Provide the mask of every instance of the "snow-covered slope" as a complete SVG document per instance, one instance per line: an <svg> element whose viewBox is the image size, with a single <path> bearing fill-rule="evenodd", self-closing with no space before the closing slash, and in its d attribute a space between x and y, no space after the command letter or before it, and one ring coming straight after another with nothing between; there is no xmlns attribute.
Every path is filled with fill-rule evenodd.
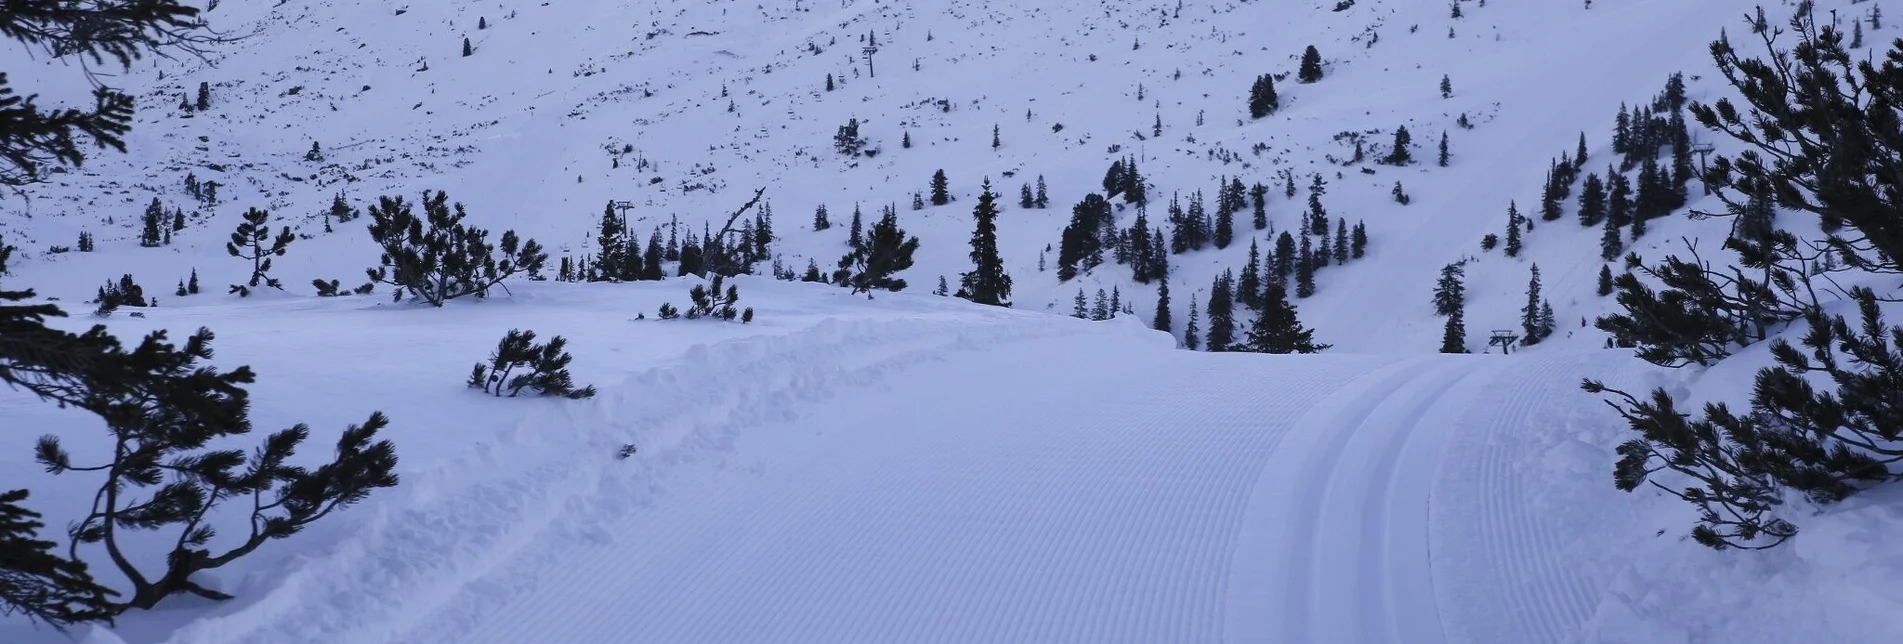
<svg viewBox="0 0 1903 644"><path fill-rule="evenodd" d="M1587 134L1594 169L1607 162L1613 117L1621 103L1649 101L1672 71L1686 71L1694 100L1716 92L1705 43L1739 20L1741 6L1721 0L1466 4L1459 19L1441 3L1362 0L1339 12L1332 1L1128 4L1100 2L727 2L397 3L380 0L316 0L297 3L225 3L210 15L230 31L257 34L206 61L143 67L121 81L144 91L130 155L105 155L20 202L0 228L31 257L21 280L70 299L128 271L151 290L164 289L196 269L213 289L249 274L221 246L246 207L269 208L310 237L277 263L285 283L302 292L313 277L353 282L377 257L358 221L323 232L322 214L339 191L360 209L379 195L447 189L481 226L517 229L562 253L587 256L604 203L629 200L631 226L641 234L677 218L696 232L765 187L785 265L831 267L841 253L855 204L873 221L882 206L896 203L904 227L924 240L917 265L904 275L921 291L969 269L970 207L984 177L1002 194L1001 245L1019 308L1067 313L1076 290L1118 287L1142 320L1152 317L1156 285L1135 285L1126 266L1107 265L1069 285L1038 269L1041 250L1057 242L1071 205L1100 186L1109 162L1134 154L1158 199L1200 191L1212 202L1222 176L1279 188L1275 173L1291 169L1304 191L1311 172L1325 175L1329 216L1368 224L1372 258L1320 272L1320 294L1302 302L1304 319L1342 351L1416 351L1437 348L1441 332L1426 299L1439 266L1471 255L1469 327L1514 328L1531 264L1538 263L1560 321L1594 317L1608 305L1593 294L1599 232L1562 220L1533 231L1519 260L1479 251L1481 236L1504 231L1509 200L1533 212L1548 161ZM1286 198L1270 190L1270 231L1255 231L1242 215L1235 245L1171 256L1174 308L1179 325L1219 272L1243 265L1251 236L1272 249L1274 232L1297 226L1307 195ZM1304 46L1320 48L1328 75L1320 84L1280 83L1283 110L1249 121L1244 89L1259 73L1292 74ZM1333 164L1353 152L1336 134L1364 131L1375 159L1402 124L1412 131L1421 163L1406 167ZM202 215L164 249L137 248L138 215L152 199ZM1724 225L1658 221L1633 250L1655 258L1683 235L1723 231ZM856 117L878 157L844 157L831 150L835 129ZM949 173L955 203L912 212L911 198L939 168ZM1050 187L1050 210L1017 210L1017 187L1043 176ZM186 174L224 184L217 207L183 195ZM48 256L48 245L69 245L83 229L100 239L100 253ZM213 109L185 115L176 106L202 82L212 83ZM1558 346L1599 346L1599 332L1568 326ZM876 77L866 76L861 39L877 34ZM1451 167L1431 163L1440 133L1450 134ZM829 207L833 229L809 230L818 205ZM1414 198L1404 207L1388 195L1398 180ZM323 145L323 161L304 160L313 142ZM1440 97L1441 76L1452 79L1453 98ZM459 56L466 35L475 53Z"/></svg>
<svg viewBox="0 0 1903 644"><path fill-rule="evenodd" d="M207 579L240 598L212 606L181 598L93 636L139 643L610 642L1772 642L1903 639L1903 559L1882 538L1903 528L1895 490L1858 498L1806 522L1791 545L1755 556L1710 552L1683 540L1689 512L1677 499L1611 488L1612 447L1628 433L1577 381L1668 387L1690 399L1736 398L1750 370L1736 365L1695 378L1651 369L1574 324L1612 306L1594 295L1599 230L1542 221L1517 260L1478 250L1480 236L1503 231L1509 201L1532 213L1548 158L1569 151L1583 130L1598 169L1619 103L1649 100L1672 71L1685 71L1694 100L1720 95L1704 48L1745 6L1719 0L1464 3L1458 20L1441 3L1398 0L1150 3L951 0L432 2L222 2L211 18L251 38L219 49L210 61L159 61L114 80L140 91L142 113L129 147L0 204L0 235L24 248L7 282L77 303L105 279L131 272L163 306L109 322L120 335L208 326L219 332L219 363L255 365L258 427L311 423L318 446L375 408L392 414L405 483ZM479 225L520 230L564 254L587 255L604 202L629 200L635 230L720 219L765 187L786 266L836 262L853 209L898 204L902 226L925 239L909 292L867 300L830 287L742 278L743 303L760 311L753 325L632 320L684 295L690 279L628 285L512 284L508 296L433 311L373 298L304 298L310 278L354 279L377 260L359 221L325 230L321 214L340 190L360 209L377 195L446 188ZM1368 223L1371 257L1322 272L1320 294L1297 303L1330 354L1294 357L1189 353L1142 327L1156 292L1111 264L1066 285L1036 267L1076 203L1123 156L1136 155L1155 195L1213 191L1225 175L1274 185L1277 170L1325 174L1329 215ZM1530 265L1538 263L1562 328L1554 340L1511 356L1430 356L1441 334L1426 297L1440 265L1468 256L1469 329L1516 328ZM570 338L577 379L603 388L591 401L492 400L459 387L464 374L511 327ZM1016 285L1016 310L987 309L922 292L966 269L971 204L984 177L1003 195L1002 250ZM246 207L270 208L303 237L277 267L293 295L219 296L248 269L221 247ZM30 462L30 431L0 432L0 487L29 486L55 526L70 520L88 492L73 474L49 478ZM1256 232L1242 216L1234 246L1171 256L1177 327L1220 270L1239 267ZM1343 166L1338 132L1367 132L1374 157L1400 124L1414 132L1419 159L1448 131L1452 165ZM78 453L97 426L86 417L0 391L0 426L57 429ZM1244 87L1259 73L1289 73L1310 43L1328 60L1322 83L1280 82L1283 110L1248 121ZM152 199L200 213L169 247L139 248L137 216ZM1075 292L1116 286L1138 314L1101 324L1062 318ZM1671 217L1632 247L1650 260L1727 223ZM6 53L15 82L73 82L72 70ZM856 117L879 155L849 159L832 152L833 132ZM910 200L941 167L958 201L913 212ZM1269 192L1274 231L1296 226L1304 201ZM0 642L62 642L60 635L0 620ZM1016 187L1044 177L1052 208L1016 209ZM216 207L183 195L186 173L224 184ZM176 107L202 81L213 85L213 109L188 115ZM195 269L211 294L174 299L168 287ZM85 230L99 237L99 252L51 254ZM877 34L877 77L866 76L860 36ZM835 227L812 232L812 210L824 204ZM1396 180L1414 197L1405 207L1388 198Z"/></svg>

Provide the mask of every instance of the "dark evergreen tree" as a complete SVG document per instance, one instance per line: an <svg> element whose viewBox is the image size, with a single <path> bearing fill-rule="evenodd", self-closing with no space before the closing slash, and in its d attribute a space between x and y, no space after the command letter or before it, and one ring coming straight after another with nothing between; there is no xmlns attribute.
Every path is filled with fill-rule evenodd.
<svg viewBox="0 0 1903 644"><path fill-rule="evenodd" d="M1288 231L1283 230L1277 238L1273 255L1272 270L1268 276L1268 283L1286 287L1290 276L1295 274L1296 268L1296 244L1294 238Z"/></svg>
<svg viewBox="0 0 1903 644"><path fill-rule="evenodd" d="M753 256L757 259L763 259L772 256L772 243L775 239L773 228L771 203L762 202L756 214L753 229L753 239L754 243Z"/></svg>
<svg viewBox="0 0 1903 644"><path fill-rule="evenodd" d="M935 172L930 183L931 203L936 206L940 206L945 205L950 202L950 196L948 190L948 180L943 170L941 169Z"/></svg>
<svg viewBox="0 0 1903 644"><path fill-rule="evenodd" d="M829 72L826 76L824 89L829 92L834 91L836 88L834 76Z"/></svg>
<svg viewBox="0 0 1903 644"><path fill-rule="evenodd" d="M1037 179L1036 192L1036 208L1043 209L1048 207L1048 198L1045 181L1043 176L1039 175Z"/></svg>
<svg viewBox="0 0 1903 644"><path fill-rule="evenodd" d="M1337 265L1345 264L1349 258L1350 252L1349 234L1344 218L1338 218L1335 230L1335 243L1333 249L1333 256Z"/></svg>
<svg viewBox="0 0 1903 644"><path fill-rule="evenodd" d="M1153 329L1166 332L1173 332L1173 326L1171 317L1168 284L1166 279L1159 285L1156 309L1152 324Z"/></svg>
<svg viewBox="0 0 1903 644"><path fill-rule="evenodd" d="M1227 198L1218 198L1221 203L1212 234L1212 242L1217 249L1226 249L1234 239L1234 215Z"/></svg>
<svg viewBox="0 0 1903 644"><path fill-rule="evenodd" d="M1545 337L1544 331L1551 331L1545 326L1541 308L1544 301L1541 295L1540 273L1537 263L1531 267L1531 275L1527 292L1528 303L1522 309L1522 325L1523 333L1520 344L1530 346L1536 344Z"/></svg>
<svg viewBox="0 0 1903 644"><path fill-rule="evenodd" d="M1444 73L1439 86L1441 95L1444 99L1451 98L1453 92L1450 77ZM1455 6L1457 12L1458 10L1458 4L1456 1Z"/></svg>
<svg viewBox="0 0 1903 644"><path fill-rule="evenodd" d="M1449 316L1444 324L1443 339L1439 350L1441 353L1454 354L1468 353L1466 346L1466 331L1464 323L1464 311L1459 311Z"/></svg>
<svg viewBox="0 0 1903 644"><path fill-rule="evenodd" d="M1603 260L1609 261L1623 253L1623 241L1621 235L1621 230L1616 224L1614 218L1607 216L1602 222L1601 256Z"/></svg>
<svg viewBox="0 0 1903 644"><path fill-rule="evenodd" d="M1242 269L1238 281L1236 297L1243 305L1251 309L1259 309L1262 303L1263 288L1260 271L1261 256L1257 242L1252 238L1247 262Z"/></svg>
<svg viewBox="0 0 1903 644"><path fill-rule="evenodd" d="M945 276L941 275L939 278L937 289L934 289L933 294L939 296L944 297L949 296L951 292Z"/></svg>
<svg viewBox="0 0 1903 644"><path fill-rule="evenodd" d="M981 193L974 211L975 228L971 240L970 257L975 268L962 276L957 296L981 304L1009 307L1012 281L999 254L996 226L997 210L995 204L996 196L991 192L988 177L983 182Z"/></svg>
<svg viewBox="0 0 1903 644"><path fill-rule="evenodd" d="M908 149L912 147L912 142L909 134L909 130L902 132L901 148Z"/></svg>
<svg viewBox="0 0 1903 644"><path fill-rule="evenodd" d="M1302 83L1313 83L1322 79L1323 73L1320 54L1313 45L1307 47L1300 61L1298 72L1298 80Z"/></svg>
<svg viewBox="0 0 1903 644"><path fill-rule="evenodd" d="M1249 94L1248 106L1251 117L1259 119L1275 112L1279 107L1279 98L1274 87L1274 80L1272 75L1264 74L1258 76L1255 80Z"/></svg>
<svg viewBox="0 0 1903 644"><path fill-rule="evenodd" d="M626 241L626 225L622 218L616 211L613 201L608 201L598 226L597 241L598 252L594 263L595 273L585 277L589 281L618 281L623 278L621 268L624 262L623 257L628 251Z"/></svg>
<svg viewBox="0 0 1903 644"><path fill-rule="evenodd" d="M1549 168L1545 187L1542 194L1540 208L1540 218L1545 221L1557 221L1563 214L1561 205L1562 195L1563 178L1556 165Z"/></svg>
<svg viewBox="0 0 1903 644"><path fill-rule="evenodd" d="M261 285L282 290L282 284L275 278L269 277L268 273L272 267L272 258L284 256L289 246L296 238L288 226L283 226L275 238L271 236L269 223L270 215L268 211L251 208L243 215L243 219L231 235L226 247L229 256L252 261L252 271L247 284L232 284L229 292L248 297L251 289L257 288Z"/></svg>
<svg viewBox="0 0 1903 644"><path fill-rule="evenodd" d="M1199 320L1200 315L1196 299L1192 296L1183 339L1184 347L1192 351L1197 350L1201 345L1200 327Z"/></svg>
<svg viewBox="0 0 1903 644"><path fill-rule="evenodd" d="M462 224L466 212L459 202L451 209L443 190L432 195L426 192L421 203L425 216L417 217L401 196L383 196L370 210L372 239L382 248L380 266L366 270L371 282L394 285L397 300L406 293L439 308L446 301L465 296L486 298L490 290L510 278L525 273L532 278L538 277L548 257L536 240L521 241L513 231L505 231L497 245L488 242L488 231Z"/></svg>
<svg viewBox="0 0 1903 644"><path fill-rule="evenodd" d="M140 245L146 247L159 247L162 243L163 231L167 217L164 208L159 199L155 197L149 205L142 217L142 231L140 239Z"/></svg>
<svg viewBox="0 0 1903 644"><path fill-rule="evenodd" d="M1629 154L1631 150L1631 122L1630 113L1626 104L1622 103L1619 110L1616 120L1614 133L1612 141L1612 149L1615 154Z"/></svg>
<svg viewBox="0 0 1903 644"><path fill-rule="evenodd" d="M1208 333L1205 345L1208 351L1214 352L1229 351L1234 343L1235 330L1234 313L1233 272L1226 272L1215 278L1206 312L1208 323Z"/></svg>
<svg viewBox="0 0 1903 644"><path fill-rule="evenodd" d="M1434 290L1432 299L1435 315L1442 316L1450 316L1464 309L1464 262L1456 262L1443 266Z"/></svg>
<svg viewBox="0 0 1903 644"><path fill-rule="evenodd" d="M1445 167L1449 166L1450 157L1449 146L1449 138L1447 132L1443 131L1443 135L1440 140L1438 154L1438 160L1437 162L1440 167Z"/></svg>
<svg viewBox="0 0 1903 644"><path fill-rule="evenodd" d="M1266 210L1266 196L1268 188L1265 184L1257 183L1251 187L1250 192L1253 205L1253 225L1255 230L1265 230L1268 226L1268 222Z"/></svg>
<svg viewBox="0 0 1903 644"><path fill-rule="evenodd" d="M1589 172L1578 200L1578 214L1581 225L1586 227L1597 226L1607 216L1607 205L1606 186L1597 174Z"/></svg>
<svg viewBox="0 0 1903 644"><path fill-rule="evenodd" d="M1326 235L1328 231L1328 224L1327 213L1321 202L1320 198L1326 191L1326 185L1320 174L1314 174L1308 193L1308 234L1319 235Z"/></svg>
<svg viewBox="0 0 1903 644"><path fill-rule="evenodd" d="M1023 209L1030 209L1035 207L1035 199L1030 184L1026 183L1021 185L1019 206Z"/></svg>
<svg viewBox="0 0 1903 644"><path fill-rule="evenodd" d="M1609 183L1606 214L1610 225L1616 228L1632 224L1634 220L1631 183L1623 173L1613 173L1609 167Z"/></svg>
<svg viewBox="0 0 1903 644"><path fill-rule="evenodd" d="M1509 223L1505 238L1504 252L1509 257L1518 257L1522 247L1520 229L1525 220L1517 211L1517 203L1510 202L1508 217Z"/></svg>
<svg viewBox="0 0 1903 644"><path fill-rule="evenodd" d="M849 227L848 246L854 249L858 249L862 247L864 242L861 212L859 205L855 204L853 216L851 223Z"/></svg>
<svg viewBox="0 0 1903 644"><path fill-rule="evenodd" d="M1270 354L1316 353L1329 349L1332 345L1314 343L1313 330L1305 328L1300 324L1295 306L1288 301L1286 291L1280 286L1271 284L1266 295L1262 311L1246 333L1244 342L1232 350Z"/></svg>
<svg viewBox="0 0 1903 644"><path fill-rule="evenodd" d="M1353 228L1351 235L1351 241L1350 246L1352 258L1357 259L1362 258L1365 254L1368 239L1364 222L1358 222Z"/></svg>
<svg viewBox="0 0 1903 644"><path fill-rule="evenodd" d="M1310 237L1304 233L1301 238L1299 254L1296 263L1296 279L1297 283L1296 292L1298 298L1306 298L1311 296L1316 292L1315 279L1315 273L1316 263Z"/></svg>
<svg viewBox="0 0 1903 644"><path fill-rule="evenodd" d="M1405 126L1399 126L1396 131L1392 147L1389 154L1382 159L1383 163L1390 165L1406 165L1412 162L1411 153L1409 149L1411 145L1411 136Z"/></svg>
<svg viewBox="0 0 1903 644"><path fill-rule="evenodd" d="M1601 296L1607 296L1612 294L1614 290L1614 281L1609 265L1602 265L1598 278L1597 293Z"/></svg>
<svg viewBox="0 0 1903 644"><path fill-rule="evenodd" d="M657 227L650 235L646 249L643 255L641 280L657 281L666 278L663 263L664 252L662 248L660 231Z"/></svg>
<svg viewBox="0 0 1903 644"><path fill-rule="evenodd" d="M904 229L899 228L895 211L888 209L880 221L872 226L861 248L843 256L833 275L833 284L851 288L854 293L865 293L870 300L874 289L901 291L907 286L906 280L894 276L899 272L911 267L913 254L920 244L917 237L906 237Z"/></svg>
<svg viewBox="0 0 1903 644"><path fill-rule="evenodd" d="M1072 316L1079 319L1089 319L1088 301L1082 288L1080 288L1074 299L1074 308Z"/></svg>

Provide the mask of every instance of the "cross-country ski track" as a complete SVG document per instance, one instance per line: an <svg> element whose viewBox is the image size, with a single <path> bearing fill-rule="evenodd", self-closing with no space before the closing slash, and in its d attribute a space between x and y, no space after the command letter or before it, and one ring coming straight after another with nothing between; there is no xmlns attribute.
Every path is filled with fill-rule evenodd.
<svg viewBox="0 0 1903 644"><path fill-rule="evenodd" d="M1599 403L1569 387L1579 376L1627 372L1632 359L1618 352L1501 356L1281 356L1189 353L1127 319L1098 324L1049 316L944 309L888 317L807 321L801 328L709 342L559 412L530 414L492 443L423 475L351 529L356 537L298 563L255 600L177 630L171 642L453 642L473 644L591 641L608 632L627 642L1281 642L1370 643L1559 642L1592 614L1596 587L1558 539L1555 516L1511 471L1510 436L1550 417L1561 423ZM1457 530L1438 529L1440 504L1487 509ZM628 461L611 458L622 437L643 447Z"/></svg>

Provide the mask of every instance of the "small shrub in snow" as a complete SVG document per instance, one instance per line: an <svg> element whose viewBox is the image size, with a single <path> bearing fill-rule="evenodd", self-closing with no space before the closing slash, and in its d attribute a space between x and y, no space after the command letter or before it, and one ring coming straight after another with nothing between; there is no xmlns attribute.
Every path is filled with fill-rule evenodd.
<svg viewBox="0 0 1903 644"><path fill-rule="evenodd" d="M738 295L737 286L727 285L723 294L722 289L724 277L716 275L710 284L695 285L690 291L690 305L683 316L688 319L713 318L730 321L737 317L747 324L753 320L753 311L750 307L743 310L737 309ZM662 319L673 319L680 316L678 310L672 304L663 304L660 311Z"/></svg>
<svg viewBox="0 0 1903 644"><path fill-rule="evenodd" d="M557 335L545 344L536 344L534 331L512 330L505 335L486 363L475 363L467 385L497 396L517 396L523 389L532 389L540 395L580 399L592 397L597 392L593 386L576 389L567 367L573 358L565 349L566 339Z"/></svg>
<svg viewBox="0 0 1903 644"><path fill-rule="evenodd" d="M275 278L269 277L268 273L272 267L272 258L285 255L289 246L296 238L288 226L283 226L274 239L270 233L269 212L251 207L243 216L243 220L232 233L226 248L230 256L252 262L252 271L248 284L233 284L228 291L247 298L251 290L261 285L282 290L282 284Z"/></svg>

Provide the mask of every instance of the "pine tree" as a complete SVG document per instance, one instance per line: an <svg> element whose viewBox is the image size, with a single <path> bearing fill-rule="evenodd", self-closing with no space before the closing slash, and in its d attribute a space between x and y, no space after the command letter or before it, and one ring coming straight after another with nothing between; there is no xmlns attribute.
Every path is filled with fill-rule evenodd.
<svg viewBox="0 0 1903 644"><path fill-rule="evenodd" d="M950 196L948 190L948 180L943 170L941 169L935 172L930 183L931 203L936 206L946 205L950 200Z"/></svg>
<svg viewBox="0 0 1903 644"><path fill-rule="evenodd" d="M1262 303L1261 299L1263 288L1259 267L1261 260L1259 248L1256 241L1252 238L1247 262L1240 273L1236 295L1238 300L1245 306L1251 309L1259 309Z"/></svg>
<svg viewBox="0 0 1903 644"><path fill-rule="evenodd" d="M1633 209L1631 184L1624 173L1616 173L1609 167L1609 186L1607 200L1607 217L1611 226L1616 228L1632 224L1635 219Z"/></svg>
<svg viewBox="0 0 1903 644"><path fill-rule="evenodd" d="M490 289L525 272L530 278L538 278L548 256L536 240L521 240L513 231L505 231L497 245L487 242L488 231L463 224L466 214L460 202L451 207L444 192L439 190L432 196L425 192L422 218L413 214L412 207L399 196L384 196L368 211L372 219L370 234L381 250L379 266L366 271L372 283L384 283L396 287L396 298L407 294L438 308L449 300L467 296L486 298Z"/></svg>
<svg viewBox="0 0 1903 644"><path fill-rule="evenodd" d="M1524 219L1517 211L1517 203L1510 202L1508 217L1509 222L1505 240L1505 254L1509 257L1518 257L1522 247L1520 229Z"/></svg>
<svg viewBox="0 0 1903 644"><path fill-rule="evenodd" d="M816 208L813 221L812 230L817 231L823 231L829 229L831 225L828 216L827 210L824 204L820 204Z"/></svg>
<svg viewBox="0 0 1903 644"><path fill-rule="evenodd" d="M284 256L289 246L296 238L288 226L283 226L274 240L270 235L269 212L251 207L243 216L243 220L236 228L226 246L229 256L252 261L252 272L247 285L232 284L229 292L248 297L250 290L262 285L281 290L282 286L278 279L267 276L272 266L272 258Z"/></svg>
<svg viewBox="0 0 1903 644"><path fill-rule="evenodd" d="M1549 167L1546 184L1542 194L1540 212L1542 221L1556 221L1562 216L1561 199L1563 180L1556 166Z"/></svg>
<svg viewBox="0 0 1903 644"><path fill-rule="evenodd" d="M1274 87L1274 80L1272 75L1264 74L1256 78L1250 92L1248 106L1252 118L1262 118L1275 112L1279 107L1279 98ZM1157 128L1160 131L1160 115Z"/></svg>
<svg viewBox="0 0 1903 644"><path fill-rule="evenodd" d="M1199 320L1200 316L1196 299L1192 296L1184 334L1184 348L1193 351L1198 349L1201 343Z"/></svg>
<svg viewBox="0 0 1903 644"><path fill-rule="evenodd" d="M1102 321L1110 319L1111 314L1106 292L1102 288L1098 288L1093 303L1089 320L1095 321Z"/></svg>
<svg viewBox="0 0 1903 644"><path fill-rule="evenodd" d="M1604 260L1609 261L1621 254L1624 250L1620 227L1616 223L1616 219L1609 216L1602 221L1601 255Z"/></svg>
<svg viewBox="0 0 1903 644"><path fill-rule="evenodd" d="M470 41L466 36L463 40L462 49L462 57L468 57L473 55L473 49Z"/></svg>
<svg viewBox="0 0 1903 644"><path fill-rule="evenodd" d="M825 91L831 92L836 89L834 76L830 73L826 74L825 87ZM910 147L908 145L904 147Z"/></svg>
<svg viewBox="0 0 1903 644"><path fill-rule="evenodd" d="M208 82L201 82L197 92L196 103L195 107L197 111L204 111L209 110L211 102L210 88Z"/></svg>
<svg viewBox="0 0 1903 644"><path fill-rule="evenodd" d="M999 126L994 124L991 146L994 150L1001 147L1000 129Z"/></svg>
<svg viewBox="0 0 1903 644"><path fill-rule="evenodd" d="M1225 249L1234 239L1234 221L1233 213L1225 193L1224 197L1218 197L1221 203L1214 227L1212 238L1212 242L1217 249Z"/></svg>
<svg viewBox="0 0 1903 644"><path fill-rule="evenodd" d="M1288 301L1285 289L1276 285L1269 286L1262 311L1246 333L1245 342L1237 346L1232 350L1273 354L1316 353L1326 350L1333 345L1314 343L1312 329L1303 328L1299 320L1295 306Z"/></svg>
<svg viewBox="0 0 1903 644"><path fill-rule="evenodd" d="M861 211L858 204L855 204L853 216L849 229L848 246L856 250L861 248L864 244Z"/></svg>
<svg viewBox="0 0 1903 644"><path fill-rule="evenodd" d="M1448 75L1444 74L1440 82L1440 91L1443 98L1451 98L1452 94L1452 87L1450 78ZM1459 6L1456 2L1456 8Z"/></svg>
<svg viewBox="0 0 1903 644"><path fill-rule="evenodd" d="M901 146L905 149L908 149L912 147L912 142L909 134L909 130L902 132Z"/></svg>
<svg viewBox="0 0 1903 644"><path fill-rule="evenodd" d="M1609 265L1602 265L1598 278L1597 292L1601 297L1611 295L1614 289L1614 283L1612 274Z"/></svg>
<svg viewBox="0 0 1903 644"><path fill-rule="evenodd" d="M598 226L597 241L597 255L594 262L595 273L584 277L589 281L618 281L624 278L621 271L624 256L628 251L626 241L626 226L621 216L617 214L613 201L608 201Z"/></svg>
<svg viewBox="0 0 1903 644"><path fill-rule="evenodd" d="M1172 332L1173 328L1170 310L1170 302L1168 284L1167 279L1159 285L1156 309L1152 324L1153 329L1166 332Z"/></svg>
<svg viewBox="0 0 1903 644"><path fill-rule="evenodd" d="M1235 330L1234 314L1233 273L1227 271L1216 278L1213 284L1209 303L1205 310L1209 326L1205 345L1208 351L1219 352L1230 350L1234 342Z"/></svg>
<svg viewBox="0 0 1903 644"><path fill-rule="evenodd" d="M1043 209L1048 207L1048 199L1045 181L1043 175L1039 175L1036 184L1036 208Z"/></svg>
<svg viewBox="0 0 1903 644"><path fill-rule="evenodd" d="M935 288L932 294L943 297L950 295L949 285L945 276L940 275L938 279L938 285L936 289Z"/></svg>
<svg viewBox="0 0 1903 644"><path fill-rule="evenodd" d="M833 275L833 283L851 288L854 293L864 293L871 299L871 291L877 289L901 292L907 285L906 281L893 275L911 267L913 254L919 246L919 239L915 236L908 238L898 225L895 209L888 208L880 221L872 226L860 248L842 257Z"/></svg>
<svg viewBox="0 0 1903 644"><path fill-rule="evenodd" d="M975 228L972 236L970 257L974 266L973 270L963 275L957 296L981 304L1009 307L1012 281L999 254L996 226L997 209L995 205L996 196L991 192L988 178L985 178L974 212Z"/></svg>
<svg viewBox="0 0 1903 644"><path fill-rule="evenodd" d="M1296 293L1298 298L1306 298L1312 296L1316 292L1315 279L1315 271L1316 263L1309 235L1302 235L1299 253L1295 268L1297 283Z"/></svg>
<svg viewBox="0 0 1903 644"><path fill-rule="evenodd" d="M143 226L139 245L146 247L159 247L162 242L164 223L167 218L162 204L159 199L155 197L142 216L142 222Z"/></svg>
<svg viewBox="0 0 1903 644"><path fill-rule="evenodd" d="M1599 225L1602 219L1606 217L1607 204L1606 189L1604 183L1596 173L1589 173L1586 179L1578 202L1579 219L1582 226L1589 227Z"/></svg>
<svg viewBox="0 0 1903 644"><path fill-rule="evenodd" d="M1023 209L1030 209L1035 207L1035 199L1030 184L1026 183L1021 185L1019 206Z"/></svg>
<svg viewBox="0 0 1903 644"><path fill-rule="evenodd" d="M1530 346L1536 344L1544 338L1542 310L1543 299L1541 293L1540 273L1537 263L1531 267L1531 275L1527 292L1528 303L1522 309L1522 320L1523 336L1521 340L1521 344Z"/></svg>
<svg viewBox="0 0 1903 644"><path fill-rule="evenodd" d="M1443 131L1443 135L1440 139L1437 164L1441 167L1447 167L1450 161L1449 142L1449 138L1447 132Z"/></svg>
<svg viewBox="0 0 1903 644"><path fill-rule="evenodd" d="M1321 202L1320 198L1326 191L1326 185L1320 174L1314 174L1308 193L1308 208L1309 234L1318 235L1326 235L1328 231L1327 213Z"/></svg>
<svg viewBox="0 0 1903 644"><path fill-rule="evenodd" d="M201 292L198 278L195 268L191 272L187 284L187 290L189 294L198 294Z"/></svg>
<svg viewBox="0 0 1903 644"><path fill-rule="evenodd" d="M1270 284L1280 285L1286 287L1290 276L1295 273L1296 245L1294 238L1288 231L1283 230L1277 238L1273 256L1272 269L1266 281Z"/></svg>
<svg viewBox="0 0 1903 644"><path fill-rule="evenodd" d="M1268 188L1265 184L1257 183L1252 186L1250 192L1253 204L1253 225L1255 230L1265 230L1268 225L1266 209L1266 196Z"/></svg>
<svg viewBox="0 0 1903 644"><path fill-rule="evenodd" d="M1444 266L1435 287L1432 300L1435 316L1451 316L1464 309L1464 262L1455 262Z"/></svg>
<svg viewBox="0 0 1903 644"><path fill-rule="evenodd" d="M756 215L754 223L754 257L759 258L766 258L772 255L772 242L776 239L773 231L772 210L770 203L763 202Z"/></svg>
<svg viewBox="0 0 1903 644"><path fill-rule="evenodd" d="M1585 135L1583 131L1579 135L1572 167L1576 169L1583 168L1585 163L1588 159L1588 154Z"/></svg>
<svg viewBox="0 0 1903 644"><path fill-rule="evenodd" d="M1396 130L1391 152L1383 159L1383 163L1390 165L1406 165L1412 162L1411 152L1408 150L1411 145L1411 136L1405 126L1400 126Z"/></svg>
<svg viewBox="0 0 1903 644"><path fill-rule="evenodd" d="M1337 265L1344 265L1350 257L1349 237L1345 218L1338 218L1335 230L1335 244L1333 250L1333 256Z"/></svg>
<svg viewBox="0 0 1903 644"><path fill-rule="evenodd" d="M1307 47L1301 59L1298 74L1298 80L1302 83L1313 83L1322 79L1323 73L1320 54L1313 45Z"/></svg>
<svg viewBox="0 0 1903 644"><path fill-rule="evenodd" d="M488 23L486 21L486 17L479 17L478 28L480 30L484 30L488 27Z"/></svg>
<svg viewBox="0 0 1903 644"><path fill-rule="evenodd" d="M1358 259L1363 257L1368 243L1368 239L1364 222L1358 222L1354 227L1351 233L1351 258Z"/></svg>
<svg viewBox="0 0 1903 644"><path fill-rule="evenodd" d="M1074 308L1072 316L1079 319L1089 319L1088 301L1085 294L1084 290L1080 287L1074 299Z"/></svg>

